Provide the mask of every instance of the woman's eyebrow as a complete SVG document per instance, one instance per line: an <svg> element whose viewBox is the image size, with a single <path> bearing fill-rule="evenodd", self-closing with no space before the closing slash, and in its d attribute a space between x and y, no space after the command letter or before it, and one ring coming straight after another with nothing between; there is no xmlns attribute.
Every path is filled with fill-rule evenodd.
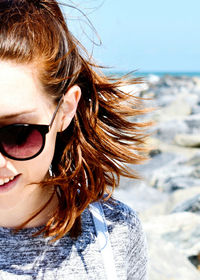
<svg viewBox="0 0 200 280"><path fill-rule="evenodd" d="M22 118L27 117L33 114L34 114L35 110L30 110L26 111L22 111L18 112L10 113L6 115L2 115L2 117L0 114L0 119L6 120L9 119L22 117L24 117Z"/></svg>

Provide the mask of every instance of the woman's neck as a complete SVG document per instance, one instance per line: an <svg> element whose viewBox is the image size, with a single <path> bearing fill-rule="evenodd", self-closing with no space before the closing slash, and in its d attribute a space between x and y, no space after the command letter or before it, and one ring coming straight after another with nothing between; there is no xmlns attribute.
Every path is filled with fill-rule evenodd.
<svg viewBox="0 0 200 280"><path fill-rule="evenodd" d="M56 193L53 188L47 192L42 187L37 186L34 192L34 196L30 196L28 203L22 201L13 207L9 208L4 208L0 207L0 226L3 227L14 228L18 227L25 223L25 225L23 227L27 228L40 226L45 225L52 216L56 209L58 204L58 199ZM1 206L1 201L0 204Z"/></svg>

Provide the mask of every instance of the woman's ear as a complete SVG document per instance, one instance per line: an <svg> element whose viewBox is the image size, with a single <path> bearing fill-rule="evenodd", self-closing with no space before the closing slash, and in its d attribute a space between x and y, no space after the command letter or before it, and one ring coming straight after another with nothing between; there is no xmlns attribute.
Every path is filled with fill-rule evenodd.
<svg viewBox="0 0 200 280"><path fill-rule="evenodd" d="M79 86L75 85L74 84L65 94L63 100L61 112L62 116L61 117L61 123L60 132L65 130L68 127L76 112L77 107L81 96L81 90Z"/></svg>

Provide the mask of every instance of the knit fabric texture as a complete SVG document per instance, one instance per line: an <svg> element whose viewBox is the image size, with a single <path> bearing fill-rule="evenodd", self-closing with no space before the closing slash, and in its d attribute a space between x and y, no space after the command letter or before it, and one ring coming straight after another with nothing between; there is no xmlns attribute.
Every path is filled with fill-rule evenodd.
<svg viewBox="0 0 200 280"><path fill-rule="evenodd" d="M102 257L97 240L93 219L88 207L82 214L82 234L76 239L70 238L68 234L54 243L49 243L50 239L42 236L32 237L32 234L40 228L27 228L15 233L9 228L0 228L0 280L77 280L106 280ZM146 239L139 220L137 213L124 204L118 201L110 199L111 200L101 202L103 207L111 243L118 280L147 280L147 252Z"/></svg>

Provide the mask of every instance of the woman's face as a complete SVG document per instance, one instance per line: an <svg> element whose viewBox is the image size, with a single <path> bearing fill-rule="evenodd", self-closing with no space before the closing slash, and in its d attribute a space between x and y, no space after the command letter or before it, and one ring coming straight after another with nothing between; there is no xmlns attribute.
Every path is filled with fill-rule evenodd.
<svg viewBox="0 0 200 280"><path fill-rule="evenodd" d="M30 160L20 161L9 159L0 153L0 226L6 226L6 220L16 213L19 221L23 222L23 217L32 214L33 210L39 209L50 196L52 190L41 189L37 184L32 184L32 182L40 182L46 176L53 157L56 137L57 132L61 129L61 118L59 109L50 132L46 134L46 143L43 151L36 157ZM40 124L45 124L49 125L56 106L55 106L51 100L43 91L33 67L30 65L15 64L9 61L0 61L0 127L11 124L19 123ZM14 176L18 177L7 187L3 186L1 181ZM19 223L16 220L16 225Z"/></svg>

